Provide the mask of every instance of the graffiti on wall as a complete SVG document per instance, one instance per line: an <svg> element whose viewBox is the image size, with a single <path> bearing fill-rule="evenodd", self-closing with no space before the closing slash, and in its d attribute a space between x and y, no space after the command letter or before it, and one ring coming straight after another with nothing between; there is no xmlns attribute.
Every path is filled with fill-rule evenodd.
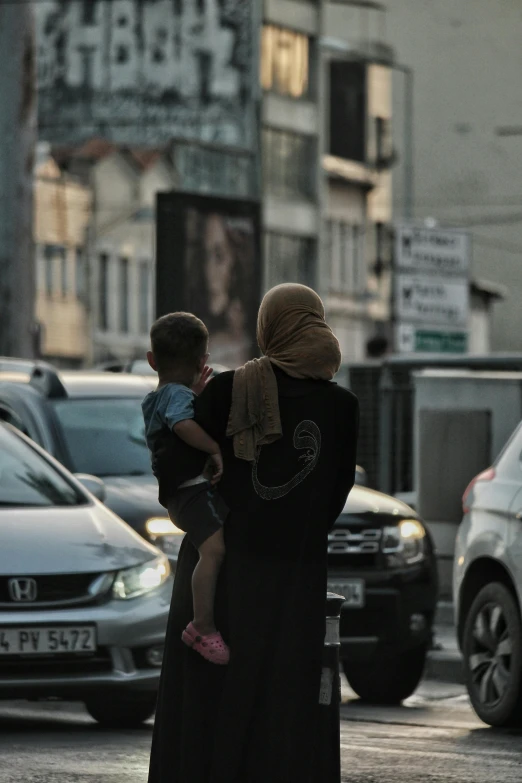
<svg viewBox="0 0 522 783"><path fill-rule="evenodd" d="M253 144L253 94L257 72L253 58L251 3L244 0L82 0L75 2L60 0L42 0L35 4L37 27L39 98L39 119L42 136L54 143L76 143L94 135L101 135L119 144L160 144L173 138L196 139L205 142L250 148Z"/></svg>

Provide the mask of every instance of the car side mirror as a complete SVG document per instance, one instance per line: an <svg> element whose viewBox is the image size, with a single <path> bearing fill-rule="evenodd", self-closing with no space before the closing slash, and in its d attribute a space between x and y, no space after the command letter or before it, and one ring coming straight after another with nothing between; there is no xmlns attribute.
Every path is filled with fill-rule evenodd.
<svg viewBox="0 0 522 783"><path fill-rule="evenodd" d="M85 489L93 495L101 502L105 502L106 496L106 485L101 479L95 476L87 474L75 474L75 478L82 484Z"/></svg>

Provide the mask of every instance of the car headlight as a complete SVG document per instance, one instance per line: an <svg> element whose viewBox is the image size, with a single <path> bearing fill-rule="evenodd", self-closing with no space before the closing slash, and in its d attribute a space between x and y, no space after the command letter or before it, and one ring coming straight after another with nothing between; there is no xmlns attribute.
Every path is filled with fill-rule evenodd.
<svg viewBox="0 0 522 783"><path fill-rule="evenodd" d="M148 519L145 526L150 541L164 553L169 559L176 559L179 553L184 534L184 532L175 526L171 520L167 517L157 517Z"/></svg>
<svg viewBox="0 0 522 783"><path fill-rule="evenodd" d="M137 566L125 569L118 572L113 584L113 597L120 599L131 599L142 595L161 586L167 579L171 573L169 561L165 556L161 556Z"/></svg>
<svg viewBox="0 0 522 783"><path fill-rule="evenodd" d="M383 528L382 549L384 554L388 556L388 565L392 566L411 565L422 561L425 557L426 533L425 529L419 521L414 519L403 519L396 526Z"/></svg>

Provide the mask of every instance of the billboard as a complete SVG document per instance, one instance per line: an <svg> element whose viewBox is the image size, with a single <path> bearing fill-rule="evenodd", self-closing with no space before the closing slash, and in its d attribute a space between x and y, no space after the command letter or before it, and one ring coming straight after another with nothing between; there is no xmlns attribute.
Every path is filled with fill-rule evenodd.
<svg viewBox="0 0 522 783"><path fill-rule="evenodd" d="M261 291L261 263L259 225L259 206L257 202L209 197L175 192L157 194L156 294L157 316L170 312L182 310L192 312L204 321L210 333L211 364L220 364L233 370L258 353L256 338L256 323Z"/></svg>
<svg viewBox="0 0 522 783"><path fill-rule="evenodd" d="M40 137L54 144L78 144L94 136L100 136L120 145L150 146L168 143L173 137L252 150L255 143L255 99L258 76L252 17L254 4L240 0L81 0L76 2L60 0L40 0L34 4L36 21Z"/></svg>

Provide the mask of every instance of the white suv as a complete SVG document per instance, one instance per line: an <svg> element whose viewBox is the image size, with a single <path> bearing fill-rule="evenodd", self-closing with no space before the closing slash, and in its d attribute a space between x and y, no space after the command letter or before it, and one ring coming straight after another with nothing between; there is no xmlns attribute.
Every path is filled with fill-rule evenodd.
<svg viewBox="0 0 522 783"><path fill-rule="evenodd" d="M522 424L520 424L494 464L471 482L463 497L463 518L457 537L454 566L454 601L458 638L463 657L467 688L474 710L484 722L494 726L522 725L522 626L521 617L522 595Z"/></svg>

